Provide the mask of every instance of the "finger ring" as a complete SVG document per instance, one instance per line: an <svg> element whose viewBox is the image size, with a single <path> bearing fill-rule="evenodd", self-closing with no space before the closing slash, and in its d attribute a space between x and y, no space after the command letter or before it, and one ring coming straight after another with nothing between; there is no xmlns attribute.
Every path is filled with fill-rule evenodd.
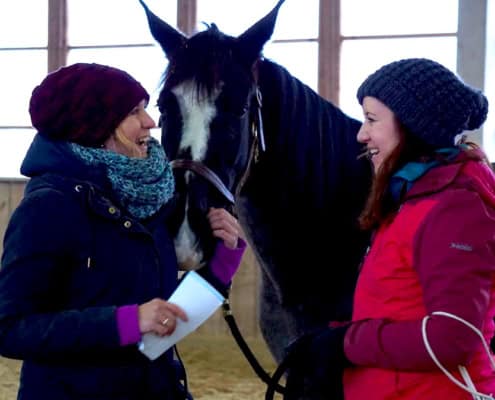
<svg viewBox="0 0 495 400"><path fill-rule="evenodd" d="M164 326L168 326L167 325L169 321L169 318L165 318L162 322L161 320L161 324Z"/></svg>

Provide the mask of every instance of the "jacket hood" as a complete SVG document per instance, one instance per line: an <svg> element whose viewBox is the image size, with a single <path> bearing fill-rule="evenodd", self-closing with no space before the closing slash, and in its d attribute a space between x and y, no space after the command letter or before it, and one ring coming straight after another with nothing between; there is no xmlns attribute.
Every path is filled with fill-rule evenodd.
<svg viewBox="0 0 495 400"><path fill-rule="evenodd" d="M477 191L484 202L491 207L495 209L495 173L485 162L469 159L465 154L461 153L454 162L432 168L413 185L406 195L406 199L430 193L439 191L455 182L463 186L472 188ZM481 159L483 154L479 153Z"/></svg>
<svg viewBox="0 0 495 400"><path fill-rule="evenodd" d="M468 162L465 167L464 172L471 177L473 183L483 200L492 207L495 208L495 174L486 164L479 162Z"/></svg>
<svg viewBox="0 0 495 400"><path fill-rule="evenodd" d="M99 168L89 167L73 153L68 142L64 141L57 141L46 138L38 133L34 138L21 165L20 173L30 178L48 173L60 175L80 180L88 180L98 184L103 185L106 181L106 176L103 168Z"/></svg>

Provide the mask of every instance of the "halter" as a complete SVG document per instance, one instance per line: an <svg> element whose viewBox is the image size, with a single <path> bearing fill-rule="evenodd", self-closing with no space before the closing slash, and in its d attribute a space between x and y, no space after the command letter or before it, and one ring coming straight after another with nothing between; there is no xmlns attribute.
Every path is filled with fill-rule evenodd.
<svg viewBox="0 0 495 400"><path fill-rule="evenodd" d="M254 118L250 120L250 131L253 139L249 152L248 160L244 171L234 192L235 196L232 193L221 180L216 173L203 163L195 160L177 159L171 161L171 165L173 169L184 169L193 172L202 177L215 187L230 204L235 206L235 197L238 196L249 175L252 163L258 163L260 154L266 151L266 148L261 110L262 108L262 93L256 84L255 89L254 103L255 111L248 109L247 112L254 114ZM224 318L235 340L249 363L255 372L262 381L267 384L267 399L276 392L281 393L285 393L285 388L278 383L284 371L289 360L283 363L277 370L275 375L271 376L264 370L242 335L239 329L231 310L229 301L227 297L222 304Z"/></svg>
<svg viewBox="0 0 495 400"><path fill-rule="evenodd" d="M214 172L204 164L200 162L194 160L182 159L176 159L171 161L171 165L173 169L185 169L194 172L204 178L212 184L223 196L227 200L232 204L236 203L233 195L221 180L215 172Z"/></svg>
<svg viewBox="0 0 495 400"><path fill-rule="evenodd" d="M245 170L240 179L238 184L235 189L234 194L238 195L248 177L252 162L258 162L260 152L266 151L261 110L262 106L262 96L258 86L255 87L255 108L254 119L251 120L250 129L253 139L251 147L249 151L249 156ZM203 163L198 161L185 159L175 159L170 162L173 169L183 169L194 172L205 179L216 188L231 205L235 205L235 196L226 186L216 173Z"/></svg>

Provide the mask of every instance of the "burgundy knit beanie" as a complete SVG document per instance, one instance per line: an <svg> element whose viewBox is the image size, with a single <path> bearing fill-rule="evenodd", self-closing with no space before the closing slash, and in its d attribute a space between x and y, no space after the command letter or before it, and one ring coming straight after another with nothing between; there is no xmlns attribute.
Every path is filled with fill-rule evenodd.
<svg viewBox="0 0 495 400"><path fill-rule="evenodd" d="M143 99L149 102L149 95L139 82L122 70L108 66L96 64L78 63L60 69L50 74L33 90L29 108L33 126L44 136L56 140L63 140L77 143L84 146L93 147L100 147L126 117Z"/></svg>

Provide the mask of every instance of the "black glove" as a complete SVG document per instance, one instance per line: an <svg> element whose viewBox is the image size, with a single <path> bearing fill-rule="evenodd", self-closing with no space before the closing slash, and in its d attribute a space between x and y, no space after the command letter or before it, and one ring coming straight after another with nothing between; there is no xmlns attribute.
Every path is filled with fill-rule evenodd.
<svg viewBox="0 0 495 400"><path fill-rule="evenodd" d="M320 331L305 335L297 340L288 347L289 356L291 357L288 370L284 400L335 400L344 399L342 381L344 368L352 365L344 354L343 343L345 334L350 325L333 328L328 327Z"/></svg>

